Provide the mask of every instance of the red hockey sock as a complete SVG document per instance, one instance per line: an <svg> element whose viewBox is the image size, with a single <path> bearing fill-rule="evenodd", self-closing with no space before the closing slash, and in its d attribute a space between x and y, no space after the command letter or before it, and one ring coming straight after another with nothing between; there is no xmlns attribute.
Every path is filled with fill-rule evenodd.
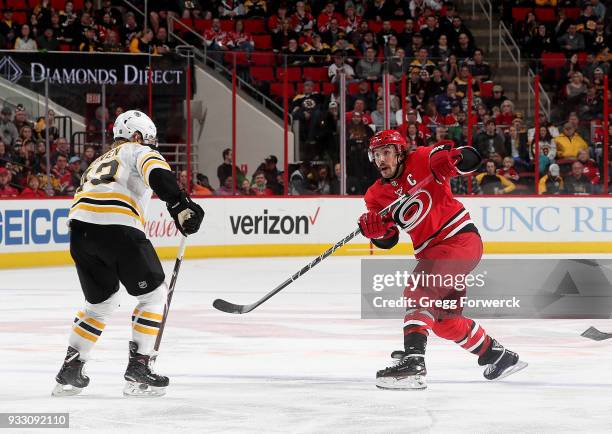
<svg viewBox="0 0 612 434"><path fill-rule="evenodd" d="M433 326L432 330L438 336L448 340L452 340L463 348L472 353L479 356L483 354L490 345L491 339L482 327L473 320L465 317L453 317L436 322Z"/></svg>

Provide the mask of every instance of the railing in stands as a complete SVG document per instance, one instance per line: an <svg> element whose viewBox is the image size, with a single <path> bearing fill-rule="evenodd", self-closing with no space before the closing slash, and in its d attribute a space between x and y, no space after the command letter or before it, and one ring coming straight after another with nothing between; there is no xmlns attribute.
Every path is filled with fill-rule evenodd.
<svg viewBox="0 0 612 434"><path fill-rule="evenodd" d="M498 68L501 69L503 54L502 47L503 47L516 66L517 70L517 96L521 94L521 72L522 66L520 49L512 37L510 32L501 20L499 23L499 49Z"/></svg>
<svg viewBox="0 0 612 434"><path fill-rule="evenodd" d="M55 120L54 124L58 129L60 137L68 138L72 136L73 128L73 122L72 117L68 116L55 116Z"/></svg>
<svg viewBox="0 0 612 434"><path fill-rule="evenodd" d="M185 45L190 45L194 51L196 60L200 61L204 59L206 63L214 65L215 70L231 78L232 72L223 65L210 57L207 52L207 48L204 37L174 17L169 15L167 18L169 23L168 34ZM279 115L283 114L283 108L270 98L251 85L241 77L237 77L237 85L239 89L246 89L250 95L268 109L272 108L272 111ZM196 37L201 43L202 49L190 44L173 31L177 25ZM124 3L143 17L145 16L144 12L128 0L123 0ZM200 66L204 65L200 62Z"/></svg>
<svg viewBox="0 0 612 434"><path fill-rule="evenodd" d="M488 20L489 28L489 37L488 52L491 53L493 49L493 9L490 0L472 0L472 19L476 19L476 4L478 3L480 10Z"/></svg>
<svg viewBox="0 0 612 434"><path fill-rule="evenodd" d="M551 100L541 83L539 83L539 102L540 110L545 114L547 119L551 118L550 117L551 107ZM526 113L531 113L532 107L532 96L535 96L535 89L534 87L535 75L530 68L527 73L528 79L528 91L529 95L527 99L528 108Z"/></svg>

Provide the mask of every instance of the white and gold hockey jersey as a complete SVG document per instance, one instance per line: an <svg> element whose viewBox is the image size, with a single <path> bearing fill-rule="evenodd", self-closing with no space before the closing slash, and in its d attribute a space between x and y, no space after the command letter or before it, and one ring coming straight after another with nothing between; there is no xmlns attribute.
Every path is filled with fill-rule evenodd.
<svg viewBox="0 0 612 434"><path fill-rule="evenodd" d="M152 193L149 183L149 175L154 168L159 168L171 171L170 167L161 154L147 146L131 142L126 142L112 149L94 161L82 175L81 184L76 193L70 211L69 218L89 223L105 225L117 224L129 226L144 231L146 212Z"/></svg>

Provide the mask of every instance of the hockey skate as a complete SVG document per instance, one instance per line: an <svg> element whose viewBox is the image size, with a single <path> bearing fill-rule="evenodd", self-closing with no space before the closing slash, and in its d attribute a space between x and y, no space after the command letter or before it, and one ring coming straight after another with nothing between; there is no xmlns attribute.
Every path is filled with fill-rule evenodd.
<svg viewBox="0 0 612 434"><path fill-rule="evenodd" d="M486 366L483 374L486 379L491 380L498 380L508 376L521 370L528 366L527 362L520 361L518 354L506 349L494 339L493 340L491 346L484 354L479 357L478 362L480 366Z"/></svg>
<svg viewBox="0 0 612 434"><path fill-rule="evenodd" d="M88 386L90 380L83 372L84 361L79 360L80 353L77 350L70 346L68 348L66 357L60 370L56 377L56 385L52 392L52 395L57 397L66 396L71 396L79 394L84 388Z"/></svg>
<svg viewBox="0 0 612 434"><path fill-rule="evenodd" d="M424 354L409 354L403 351L394 351L391 355L392 359L396 360L396 364L383 370L378 371L376 375L376 386L381 389L402 390L416 390L425 389L427 386L425 378L426 372Z"/></svg>
<svg viewBox="0 0 612 434"><path fill-rule="evenodd" d="M168 377L162 376L155 373L152 368L154 357L140 354L137 351L139 346L134 342L130 340L130 354L128 366L124 375L125 380L127 381L123 391L124 396L135 397L153 397L165 395L169 381Z"/></svg>

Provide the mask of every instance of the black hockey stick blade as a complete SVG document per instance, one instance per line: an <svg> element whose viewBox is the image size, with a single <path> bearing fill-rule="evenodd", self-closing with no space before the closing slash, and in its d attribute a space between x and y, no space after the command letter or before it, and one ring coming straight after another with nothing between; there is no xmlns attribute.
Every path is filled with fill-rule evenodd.
<svg viewBox="0 0 612 434"><path fill-rule="evenodd" d="M213 307L223 312L235 314L242 314L248 312L253 309L249 309L250 305L240 305L232 303L222 299L216 299L213 303Z"/></svg>
<svg viewBox="0 0 612 434"><path fill-rule="evenodd" d="M612 333L608 333L602 332L595 328L596 327L591 326L580 335L583 336L583 337L597 341L600 341L612 338Z"/></svg>

